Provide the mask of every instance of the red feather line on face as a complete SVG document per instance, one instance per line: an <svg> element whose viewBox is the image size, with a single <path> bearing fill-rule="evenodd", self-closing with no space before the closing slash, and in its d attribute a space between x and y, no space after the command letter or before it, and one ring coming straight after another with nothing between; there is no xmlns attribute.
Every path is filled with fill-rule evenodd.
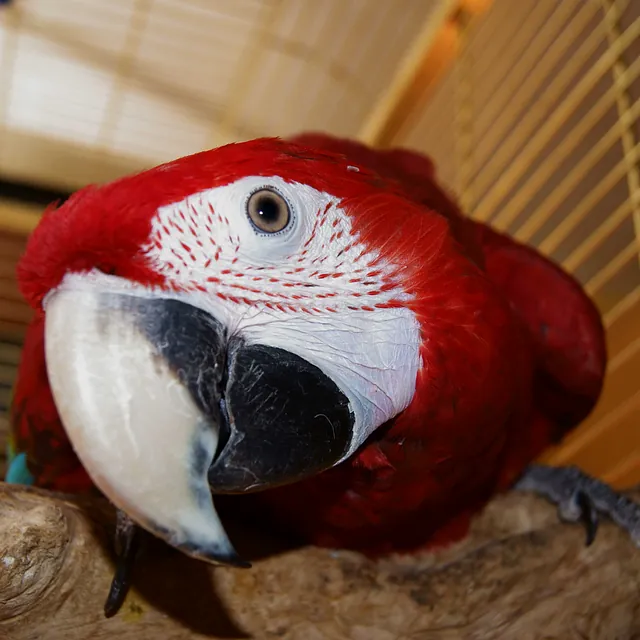
<svg viewBox="0 0 640 640"><path fill-rule="evenodd" d="M352 232L352 216L347 215L331 200L317 210L300 211L301 215L310 217L311 228L299 251L296 243L290 248L292 253L275 264L254 264L244 256L239 260L240 237L227 225L216 223L222 214L215 214L216 207L225 207L226 197L216 201L215 190L201 193L159 211L153 226L149 255L160 272L167 276L167 286L177 291L200 291L236 304L308 313L336 312L335 308L323 302L332 297L341 308L366 311L400 305L396 296L405 293L393 275L395 269L386 262L384 269L372 267L378 258L374 250L362 246ZM177 219L193 228L195 237L203 239L194 244L188 233L169 230ZM167 254L173 264L167 264ZM215 249L214 260L210 255Z"/></svg>

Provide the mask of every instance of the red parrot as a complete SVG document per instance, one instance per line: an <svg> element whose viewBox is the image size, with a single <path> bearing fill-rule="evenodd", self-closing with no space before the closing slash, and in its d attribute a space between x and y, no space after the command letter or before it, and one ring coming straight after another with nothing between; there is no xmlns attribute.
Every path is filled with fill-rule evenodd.
<svg viewBox="0 0 640 640"><path fill-rule="evenodd" d="M556 469L530 464L589 414L601 391L606 362L604 332L597 310L577 282L538 252L465 217L437 182L432 162L420 154L402 149L382 150L321 134L306 134L290 140L260 139L202 152L102 186L83 188L58 208L49 209L32 235L18 271L20 288L37 313L26 339L13 405L14 440L38 486L67 491L100 490L134 522L191 555L220 563L241 564L219 521L210 494L230 494L226 501L319 545L358 550L371 555L447 543L464 535L470 517L495 493L512 487L537 491L558 504L563 518L586 519L592 539L600 512L609 515L640 542L640 508L574 468Z"/></svg>

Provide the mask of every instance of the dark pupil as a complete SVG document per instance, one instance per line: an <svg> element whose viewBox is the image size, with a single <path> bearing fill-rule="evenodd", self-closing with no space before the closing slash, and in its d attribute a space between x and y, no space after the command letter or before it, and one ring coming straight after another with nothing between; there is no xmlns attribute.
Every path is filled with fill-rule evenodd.
<svg viewBox="0 0 640 640"><path fill-rule="evenodd" d="M256 212L265 223L272 224L278 221L281 214L280 204L274 197L265 195L266 196L260 196L256 204Z"/></svg>

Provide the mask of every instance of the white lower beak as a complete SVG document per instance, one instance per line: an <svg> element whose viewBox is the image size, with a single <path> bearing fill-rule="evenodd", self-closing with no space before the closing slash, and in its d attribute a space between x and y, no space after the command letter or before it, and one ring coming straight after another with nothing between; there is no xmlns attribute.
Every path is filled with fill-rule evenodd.
<svg viewBox="0 0 640 640"><path fill-rule="evenodd" d="M141 526L192 556L211 561L229 564L241 564L216 514L207 480L207 470L214 456L218 440L218 427L198 409L189 392L136 324L135 296L86 290L67 290L63 288L50 296L46 305L46 357L49 379L59 413L76 453L95 484L114 504Z"/></svg>

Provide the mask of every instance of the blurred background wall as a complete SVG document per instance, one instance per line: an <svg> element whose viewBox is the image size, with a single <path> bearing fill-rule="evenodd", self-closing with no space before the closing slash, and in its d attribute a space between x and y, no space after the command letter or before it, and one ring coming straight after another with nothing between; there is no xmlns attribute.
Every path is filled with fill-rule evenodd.
<svg viewBox="0 0 640 640"><path fill-rule="evenodd" d="M24 330L31 313L19 296L14 277L15 264L45 205L90 182L102 182L176 157L229 142L265 135L285 135L308 130L322 130L384 146L408 146L434 157L442 183L456 196L467 213L532 244L576 274L600 307L608 333L610 360L605 391L595 413L568 440L545 457L553 463L574 463L620 487L640 483L640 147L640 2L632 0L174 0L3 0L0 4L0 435L4 426Z"/></svg>

